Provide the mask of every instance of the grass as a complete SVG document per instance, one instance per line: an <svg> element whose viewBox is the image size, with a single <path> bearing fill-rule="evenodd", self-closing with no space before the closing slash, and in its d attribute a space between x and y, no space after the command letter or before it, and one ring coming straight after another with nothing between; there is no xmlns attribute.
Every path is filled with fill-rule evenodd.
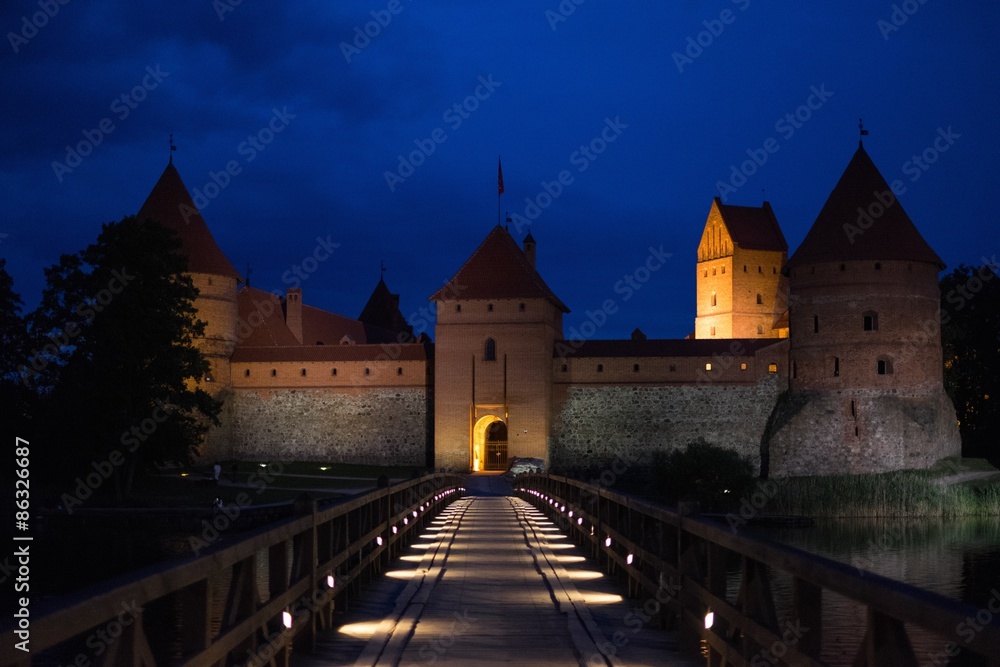
<svg viewBox="0 0 1000 667"><path fill-rule="evenodd" d="M803 515L818 517L914 517L1000 516L1000 483L997 476L950 484L940 482L945 478L964 473L1000 473L984 461L963 459L944 462L930 470L875 474L788 478L775 480L777 491L767 506L767 513Z"/></svg>

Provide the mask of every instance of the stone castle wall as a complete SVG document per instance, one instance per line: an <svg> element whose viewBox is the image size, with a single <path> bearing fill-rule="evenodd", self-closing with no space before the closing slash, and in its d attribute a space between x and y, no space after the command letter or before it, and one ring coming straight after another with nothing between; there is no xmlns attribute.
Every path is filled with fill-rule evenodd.
<svg viewBox="0 0 1000 667"><path fill-rule="evenodd" d="M659 386L565 386L560 389L551 442L552 466L562 468L609 466L618 457L640 462L646 460L655 451L668 451L701 440L730 449L751 460L756 469L759 465L761 440L770 414L785 385L784 379L776 375L762 377L757 383L740 385L714 384Z"/></svg>
<svg viewBox="0 0 1000 667"><path fill-rule="evenodd" d="M238 458L244 460L307 460L378 465L427 465L431 405L427 388L389 387L354 391L338 389L235 390L227 397L219 437L210 437L202 458Z"/></svg>

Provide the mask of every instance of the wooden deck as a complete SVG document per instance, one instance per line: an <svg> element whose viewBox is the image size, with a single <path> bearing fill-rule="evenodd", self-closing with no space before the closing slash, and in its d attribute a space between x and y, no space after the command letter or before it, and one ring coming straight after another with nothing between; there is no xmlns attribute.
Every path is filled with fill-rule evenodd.
<svg viewBox="0 0 1000 667"><path fill-rule="evenodd" d="M296 655L292 663L299 667L348 664L367 665L482 665L512 663L520 665L697 665L678 656L673 636L658 627L658 619L643 612L656 606L654 600L623 600L624 587L603 573L540 512L521 499L508 496L477 497L458 499L430 523L431 528L391 566L385 577L365 588L362 599L344 613L336 615L333 629L319 635L315 656Z"/></svg>

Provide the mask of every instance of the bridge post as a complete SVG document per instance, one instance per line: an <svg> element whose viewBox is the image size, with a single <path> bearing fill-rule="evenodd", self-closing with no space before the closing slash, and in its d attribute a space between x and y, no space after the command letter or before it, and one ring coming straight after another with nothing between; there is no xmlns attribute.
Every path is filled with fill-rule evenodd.
<svg viewBox="0 0 1000 667"><path fill-rule="evenodd" d="M195 582L179 591L177 597L179 608L178 614L180 623L181 633L180 641L182 653L186 656L200 653L211 645L212 638L210 626L212 597L208 579L206 578Z"/></svg>
<svg viewBox="0 0 1000 667"><path fill-rule="evenodd" d="M678 631L678 647L681 652L688 655L697 655L700 648L701 634L700 630L703 620L698 599L693 593L686 589L689 580L701 585L703 579L697 553L698 539L686 531L684 523L685 517L694 517L701 513L698 502L680 502L678 506L677 544L678 566L681 590L678 597L680 604Z"/></svg>

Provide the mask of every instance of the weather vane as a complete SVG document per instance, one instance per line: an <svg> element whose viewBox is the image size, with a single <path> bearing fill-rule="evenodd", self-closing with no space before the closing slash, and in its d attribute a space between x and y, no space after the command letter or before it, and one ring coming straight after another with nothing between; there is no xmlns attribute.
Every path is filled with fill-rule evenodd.
<svg viewBox="0 0 1000 667"><path fill-rule="evenodd" d="M169 149L168 160L171 165L172 163L172 153L177 150L175 143L174 145L173 137L172 132L169 136Z"/></svg>
<svg viewBox="0 0 1000 667"><path fill-rule="evenodd" d="M384 279L384 275L386 271L386 267L384 263L384 260L380 260L380 279Z"/></svg>
<svg viewBox="0 0 1000 667"><path fill-rule="evenodd" d="M863 119L859 117L859 122L858 126L860 134L859 139L859 146L862 146L863 137L869 134L868 130L864 129L863 124Z"/></svg>
<svg viewBox="0 0 1000 667"><path fill-rule="evenodd" d="M252 272L252 268L250 263L248 261L246 270L245 283L246 287L250 287L250 276Z"/></svg>

